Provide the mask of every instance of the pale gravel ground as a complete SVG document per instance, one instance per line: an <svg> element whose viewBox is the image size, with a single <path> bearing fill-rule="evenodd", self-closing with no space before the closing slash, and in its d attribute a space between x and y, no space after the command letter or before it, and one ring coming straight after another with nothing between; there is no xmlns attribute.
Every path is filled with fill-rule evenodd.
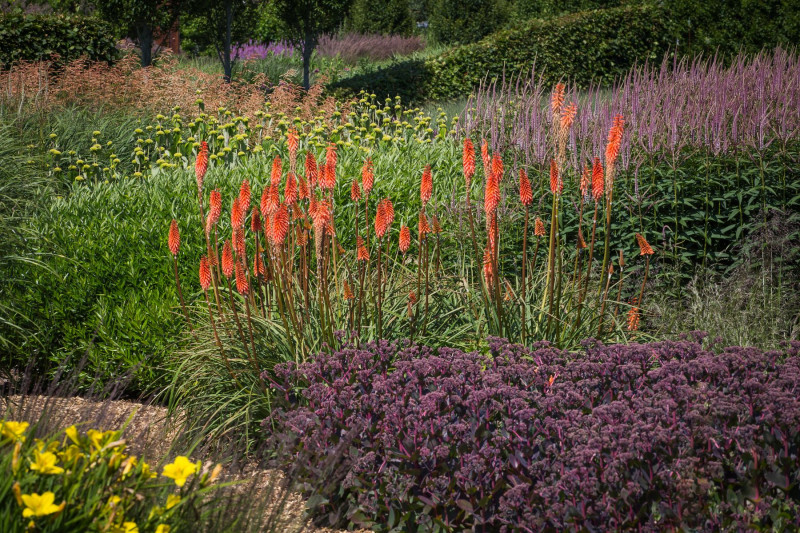
<svg viewBox="0 0 800 533"><path fill-rule="evenodd" d="M16 419L34 422L41 420L45 431L51 433L61 431L73 424L81 424L84 431L90 428L105 430L119 429L131 418L122 436L128 441L129 449L137 455L143 456L151 462L158 464L169 457L170 445L178 435L177 423L167 417L167 408L122 400L98 402L76 397L61 398L41 396L10 396L0 398L0 419L7 414ZM266 493L271 487L280 486L285 477L279 471L262 469L253 464L247 464L240 473L231 475L227 480L249 480L249 484L238 487L237 493L249 490L248 501L258 501L259 496L267 496L270 501L265 503L264 517L268 516L283 503L275 530L288 533L293 531L300 532L332 533L337 530L307 526L302 519L304 501L300 494L287 491L284 486L274 490L274 494ZM366 529L360 532L369 533Z"/></svg>

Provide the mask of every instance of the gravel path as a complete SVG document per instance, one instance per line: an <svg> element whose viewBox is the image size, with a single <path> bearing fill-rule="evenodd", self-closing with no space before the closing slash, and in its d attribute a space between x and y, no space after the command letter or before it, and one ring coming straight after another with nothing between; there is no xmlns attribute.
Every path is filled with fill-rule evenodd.
<svg viewBox="0 0 800 533"><path fill-rule="evenodd" d="M170 446L179 436L178 424L167 416L167 408L122 400L98 402L76 397L20 396L0 397L0 418L6 417L33 423L39 421L41 434L49 434L63 430L73 424L102 430L119 429L129 421L123 433L131 452L158 465L170 456ZM333 532L337 530L307 526L302 518L304 501L299 493L288 491L283 474L279 471L262 469L253 464L246 464L237 472L228 476L226 480L244 480L248 482L231 488L237 493L245 493L248 502L265 500L264 519L277 520L274 531L291 532ZM276 515L275 510L280 507L280 512Z"/></svg>

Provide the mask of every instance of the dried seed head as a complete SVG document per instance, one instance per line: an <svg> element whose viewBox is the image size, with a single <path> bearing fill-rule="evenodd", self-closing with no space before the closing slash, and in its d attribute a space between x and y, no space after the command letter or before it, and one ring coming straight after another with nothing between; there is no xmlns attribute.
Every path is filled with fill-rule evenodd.
<svg viewBox="0 0 800 533"><path fill-rule="evenodd" d="M203 256L200 261L199 268L199 278L202 290L207 291L211 287L212 277L207 257Z"/></svg>
<svg viewBox="0 0 800 533"><path fill-rule="evenodd" d="M534 235L538 237L541 237L546 235L545 228L543 221L538 217L536 217L534 224Z"/></svg>
<svg viewBox="0 0 800 533"><path fill-rule="evenodd" d="M626 264L624 259L623 250L620 249L619 252L619 258L618 263L621 269L625 267L625 263Z"/></svg>
<svg viewBox="0 0 800 533"><path fill-rule="evenodd" d="M364 195L367 196L369 195L373 187L374 183L374 176L373 165L372 160L368 158L364 163L362 167L362 187Z"/></svg>
<svg viewBox="0 0 800 533"><path fill-rule="evenodd" d="M533 195L530 181L526 172L522 167L519 172L519 179L520 197L521 203L527 207L533 203Z"/></svg>
<svg viewBox="0 0 800 533"><path fill-rule="evenodd" d="M579 186L580 195L585 198L587 196L589 189L591 185L591 177L592 173L590 168L588 165L584 165Z"/></svg>
<svg viewBox="0 0 800 533"><path fill-rule="evenodd" d="M640 249L640 255L651 255L655 253L652 248L646 240L644 236L639 233L636 233L635 237L638 245Z"/></svg>
<svg viewBox="0 0 800 533"><path fill-rule="evenodd" d="M180 236L178 227L176 219L172 219L169 230L168 237L168 246L173 256L177 256L179 251L180 243Z"/></svg>
<svg viewBox="0 0 800 533"><path fill-rule="evenodd" d="M491 246L487 245L484 252L483 262L483 266L484 276L487 286L492 286L494 278L493 263L493 255Z"/></svg>
<svg viewBox="0 0 800 533"><path fill-rule="evenodd" d="M441 233L442 229L438 218L434 215L431 217L432 221L432 232L435 233Z"/></svg>
<svg viewBox="0 0 800 533"><path fill-rule="evenodd" d="M256 253L254 257L253 266L253 274L257 277L261 279L265 279L266 271L262 258L260 253Z"/></svg>
<svg viewBox="0 0 800 533"><path fill-rule="evenodd" d="M432 196L432 174L430 165L426 165L421 178L420 195L423 207L429 202Z"/></svg>
<svg viewBox="0 0 800 533"><path fill-rule="evenodd" d="M578 238L577 236L578 242L577 247L579 250L582 249L587 248L587 245L582 234L582 230L579 226L578 231Z"/></svg>
<svg viewBox="0 0 800 533"><path fill-rule="evenodd" d="M277 185L280 183L282 176L282 161L280 156L276 156L273 161L272 166L270 180L270 185Z"/></svg>
<svg viewBox="0 0 800 533"><path fill-rule="evenodd" d="M417 303L418 299L416 294L413 290L409 292L408 300L411 305L413 305Z"/></svg>
<svg viewBox="0 0 800 533"><path fill-rule="evenodd" d="M504 301L511 301L513 297L513 291L510 283L508 279L504 279L505 292L504 297Z"/></svg>
<svg viewBox="0 0 800 533"><path fill-rule="evenodd" d="M484 169L484 174L488 177L490 169L489 170L490 164L490 158L488 145L488 141L484 138L481 145L481 151L482 161Z"/></svg>
<svg viewBox="0 0 800 533"><path fill-rule="evenodd" d="M408 226L402 226L400 231L399 238L399 250L404 254L409 250L411 242L411 235Z"/></svg>
<svg viewBox="0 0 800 533"><path fill-rule="evenodd" d="M233 273L234 267L233 253L232 252L230 241L225 241L223 248L221 262L222 271L226 278L230 279Z"/></svg>

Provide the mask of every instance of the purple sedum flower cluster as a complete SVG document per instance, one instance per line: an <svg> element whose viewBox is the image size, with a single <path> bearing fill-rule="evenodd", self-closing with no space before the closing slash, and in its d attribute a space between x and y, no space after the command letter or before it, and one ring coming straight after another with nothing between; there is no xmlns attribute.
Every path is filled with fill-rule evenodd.
<svg viewBox="0 0 800 533"><path fill-rule="evenodd" d="M322 354L309 363L279 365L270 380L278 400L264 426L271 426L283 458L307 484L320 521L369 525L377 529L474 529L480 531L665 531L673 527L707 531L750 529L795 530L800 526L800 343L788 344L783 352L764 352L754 348L730 347L713 352L702 347L699 337L691 341L605 346L594 341L584 341L585 353L567 353L542 342L529 349L490 338L490 355L384 341ZM308 453L319 458L335 457L340 466L335 472L303 459ZM330 487L320 488L322 478Z"/></svg>

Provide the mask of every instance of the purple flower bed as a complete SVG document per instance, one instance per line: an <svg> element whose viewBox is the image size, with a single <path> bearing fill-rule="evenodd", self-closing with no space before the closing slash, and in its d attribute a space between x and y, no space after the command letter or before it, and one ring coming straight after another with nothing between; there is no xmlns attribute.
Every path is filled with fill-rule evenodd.
<svg viewBox="0 0 800 533"><path fill-rule="evenodd" d="M295 52L295 48L291 43L279 42L275 42L267 44L259 43L251 40L246 43L237 45L232 48L232 56L242 60L247 60L264 59L271 56L292 56Z"/></svg>
<svg viewBox="0 0 800 533"><path fill-rule="evenodd" d="M584 354L570 354L541 343L531 350L491 338L491 356L385 342L323 354L310 363L279 365L271 382L279 398L268 421L283 458L307 483L319 522L355 523L383 529L452 529L546 531L664 531L673 527L709 531L737 529L794 530L800 526L800 342L789 345L783 353L738 347L726 348L717 353L704 349L698 341L606 346L586 341ZM300 449L319 458L335 458L339 468L329 469L300 458Z"/></svg>

